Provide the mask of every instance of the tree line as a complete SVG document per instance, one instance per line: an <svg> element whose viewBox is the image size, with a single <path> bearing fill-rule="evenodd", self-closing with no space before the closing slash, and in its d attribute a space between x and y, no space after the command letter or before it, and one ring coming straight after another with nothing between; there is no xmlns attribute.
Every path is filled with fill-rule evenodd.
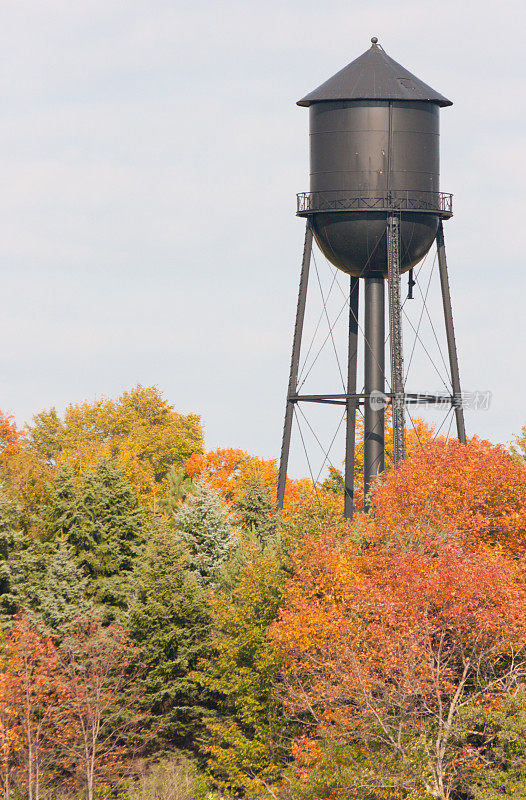
<svg viewBox="0 0 526 800"><path fill-rule="evenodd" d="M193 761L200 778L189 785L187 799L212 797L293 800L485 800L526 795L526 429L509 449L474 438L465 446L438 436L422 421L408 437L408 458L395 472L388 454L386 474L374 484L370 514L357 513L352 524L343 519L343 476L335 467L317 487L307 480L288 480L283 516L274 513L277 464L234 448L205 452L199 416L179 414L154 387L138 386L119 397L42 412L22 431L7 414L0 415L0 788L5 798L39 800L53 796L131 797L139 776L179 754ZM363 447L356 447L356 479L363 467Z"/></svg>

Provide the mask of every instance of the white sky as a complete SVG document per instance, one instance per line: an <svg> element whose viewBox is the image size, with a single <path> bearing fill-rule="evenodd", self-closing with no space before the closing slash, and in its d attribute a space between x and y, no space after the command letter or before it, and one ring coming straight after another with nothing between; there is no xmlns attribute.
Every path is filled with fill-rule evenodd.
<svg viewBox="0 0 526 800"><path fill-rule="evenodd" d="M492 409L468 415L469 430L505 443L526 423L524 359L526 208L524 3L518 1L402 0L396 2L341 0L268 0L261 2L150 0L3 0L1 7L0 243L3 297L1 316L0 405L21 423L43 408L117 394L138 382L158 385L177 409L202 413L208 446L239 446L265 457L278 456L304 226L294 215L295 192L308 189L308 113L294 102L368 48L371 35L377 35L388 54L456 103L442 112L442 188L455 194L455 217L445 225L463 388L493 390ZM339 391L327 370L318 384L319 391ZM435 390L422 366L422 389ZM293 471L305 472L300 461L293 461ZM324 436L333 424L321 423Z"/></svg>

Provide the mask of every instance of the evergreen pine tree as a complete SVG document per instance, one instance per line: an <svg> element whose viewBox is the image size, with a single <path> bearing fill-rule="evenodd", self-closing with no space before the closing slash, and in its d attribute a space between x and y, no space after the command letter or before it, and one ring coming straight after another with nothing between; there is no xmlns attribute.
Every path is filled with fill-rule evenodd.
<svg viewBox="0 0 526 800"><path fill-rule="evenodd" d="M212 585L217 577L218 572L235 548L236 539L231 516L223 507L219 493L203 481L197 481L193 492L174 514L174 522L190 554L190 567L195 571L198 581L203 585Z"/></svg>
<svg viewBox="0 0 526 800"><path fill-rule="evenodd" d="M0 615L16 613L17 605L13 581L12 566L10 562L11 555L15 550L22 535L19 524L20 513L18 507L9 498L0 485Z"/></svg>
<svg viewBox="0 0 526 800"><path fill-rule="evenodd" d="M263 485L261 481L256 478L249 482L244 493L235 505L235 509L242 515L244 525L247 530L257 534L258 537L263 540L274 532L278 523L278 519L269 489Z"/></svg>
<svg viewBox="0 0 526 800"><path fill-rule="evenodd" d="M188 567L189 556L178 534L170 528L166 522L159 521L151 533L145 551L137 563L131 584L135 588L130 603L129 622L132 636L141 646L143 659L147 667L143 678L144 698L145 704L160 723L156 746L169 745L185 748L191 747L200 728L203 709L202 691L190 675L200 659L208 654L210 617L202 590Z"/></svg>
<svg viewBox="0 0 526 800"><path fill-rule="evenodd" d="M110 461L101 461L94 471L86 472L76 485L70 473L65 472L58 477L50 504L43 514L48 537L57 540L63 538L73 551L77 565L88 578L88 592L97 604L107 606L109 617L114 614L116 608L125 608L128 589L127 583L136 558L144 539L145 517L130 486Z"/></svg>
<svg viewBox="0 0 526 800"><path fill-rule="evenodd" d="M164 482L164 495L160 502L161 507L171 510L177 509L180 504L186 500L189 495L193 492L195 484L191 477L188 476L185 469L174 465L169 469Z"/></svg>
<svg viewBox="0 0 526 800"><path fill-rule="evenodd" d="M27 583L25 588L26 602L33 611L37 619L47 628L58 634L69 624L80 616L86 615L93 608L93 604L87 597L88 579L77 566L72 549L61 539L44 561L45 565L41 580L37 583Z"/></svg>
<svg viewBox="0 0 526 800"><path fill-rule="evenodd" d="M32 612L35 617L47 627L59 631L61 626L88 609L90 605L86 598L86 580L76 566L73 554L63 540L43 542L26 534L19 526L19 509L0 488L0 615L8 622L13 615L22 609Z"/></svg>

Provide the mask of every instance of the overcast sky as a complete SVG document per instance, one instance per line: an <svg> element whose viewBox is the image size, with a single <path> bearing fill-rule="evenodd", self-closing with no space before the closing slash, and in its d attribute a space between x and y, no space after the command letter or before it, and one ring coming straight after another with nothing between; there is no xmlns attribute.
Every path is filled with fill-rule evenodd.
<svg viewBox="0 0 526 800"><path fill-rule="evenodd" d="M202 414L208 447L238 446L265 457L278 455L303 237L303 223L294 216L295 192L308 189L308 113L294 102L367 49L375 34L389 55L455 102L441 112L442 188L455 194L455 217L445 225L463 388L493 391L491 410L468 414L469 432L507 443L526 421L526 380L524 371L526 214L525 5L520 1L456 0L366 0L268 0L264 2L193 0L5 0L1 3L0 248L2 264L1 348L1 407L22 423L43 408L118 394L137 383L157 384L177 409ZM438 389L423 366L412 378L423 390ZM327 365L317 385L320 391L339 391ZM320 421L324 437L333 423ZM296 458L292 469L301 474L303 466Z"/></svg>

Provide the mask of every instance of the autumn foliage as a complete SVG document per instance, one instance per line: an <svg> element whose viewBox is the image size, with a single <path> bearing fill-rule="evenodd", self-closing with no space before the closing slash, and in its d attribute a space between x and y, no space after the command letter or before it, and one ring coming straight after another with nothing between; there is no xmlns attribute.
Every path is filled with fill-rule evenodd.
<svg viewBox="0 0 526 800"><path fill-rule="evenodd" d="M386 472L373 483L370 513L358 512L363 464L363 433L359 421L355 464L357 509L352 522L343 518L343 478L334 466L323 482L287 479L284 514L274 511L278 463L232 447L205 451L198 416L176 412L155 387L136 387L116 398L69 406L62 416L52 409L37 416L24 434L9 416L0 417L0 799L35 800L53 795L120 796L133 800L138 773L184 746L206 773L191 800L208 796L284 800L494 800L498 797L526 797L526 468L523 433L512 450L474 438L466 445L439 437L419 419L407 434L407 459L394 470L390 418L386 415Z"/></svg>
<svg viewBox="0 0 526 800"><path fill-rule="evenodd" d="M233 505L240 500L250 483L256 481L269 490L271 496L275 498L278 470L276 459L264 460L251 455L241 449L219 448L205 454L195 453L187 460L185 468L189 477L193 479L203 479L217 490L226 502ZM284 510L285 515L307 495L314 493L311 481L305 479L295 480L287 478L285 494Z"/></svg>
<svg viewBox="0 0 526 800"><path fill-rule="evenodd" d="M58 781L65 789L85 789L89 800L93 797L96 779L117 775L130 756L123 733L140 729L144 714L137 711L137 696L132 693L139 665L133 658L133 647L122 627L115 625L103 629L97 615L77 620L65 631L63 641L57 642L26 615L19 615L6 635L0 681L0 785L6 798L14 791L35 798Z"/></svg>
<svg viewBox="0 0 526 800"><path fill-rule="evenodd" d="M4 459L18 452L25 438L24 432L16 426L13 416L7 415L0 411L0 457Z"/></svg>
<svg viewBox="0 0 526 800"><path fill-rule="evenodd" d="M102 460L113 459L136 490L139 498L145 505L154 504L160 492L160 485L169 468L174 465L182 466L192 453L202 451L202 434L199 417L195 414L181 415L161 395L157 388L138 385L115 399L101 399L91 403L70 404L61 418L53 408L36 416L28 429L29 449L54 467L54 472L68 469L79 475L95 468Z"/></svg>
<svg viewBox="0 0 526 800"><path fill-rule="evenodd" d="M494 754L490 754L476 725L466 734L463 721L484 713L487 725L508 725L504 709L515 694L520 709L526 670L526 590L525 573L526 469L522 461L502 447L474 438L465 446L456 441L430 440L411 451L404 463L374 484L371 514L358 516L354 531L332 524L299 540L294 553L294 564L278 619L268 629L282 663L282 703L307 730L294 744L290 789L293 797L318 798L321 789L330 798L478 797L486 779L503 783ZM515 783L524 779L516 772Z"/></svg>
<svg viewBox="0 0 526 800"><path fill-rule="evenodd" d="M414 450L400 467L378 483L373 492L374 539L381 541L392 537L413 538L435 537L441 534L455 534L466 547L477 549L483 546L495 547L512 554L522 554L526 549L526 465L502 447L474 437L465 447L455 440L430 442Z"/></svg>
<svg viewBox="0 0 526 800"><path fill-rule="evenodd" d="M397 778L383 765L367 777L370 791L398 784L399 790L422 786L422 771L412 772L409 761L417 740L424 746L419 764L436 796L446 799L462 778L459 761L451 746L457 716L466 703L500 704L508 693L519 688L526 675L526 588L519 563L496 553L481 554L465 552L454 538L435 543L434 551L376 546L360 554L352 542L327 532L322 537L305 539L295 555L295 574L288 585L278 621L271 626L270 635L283 661L284 702L290 713L311 722L313 741L310 753L313 769L322 756L314 742L322 739L368 749L373 741L391 755ZM301 740L301 761L305 770L305 748L309 740ZM358 769L354 777L357 790L365 779ZM351 794L349 786L343 797L363 796Z"/></svg>
<svg viewBox="0 0 526 800"><path fill-rule="evenodd" d="M435 440L435 432L430 425L418 417L413 417L411 421L411 425L407 427L405 438L406 455L409 457L423 446ZM364 451L364 417L360 414L356 415L356 441L354 470L356 487L358 491L357 507L363 506ZM385 470L387 474L392 473L394 461L393 446L392 408L389 404L385 410L384 436L385 442Z"/></svg>

